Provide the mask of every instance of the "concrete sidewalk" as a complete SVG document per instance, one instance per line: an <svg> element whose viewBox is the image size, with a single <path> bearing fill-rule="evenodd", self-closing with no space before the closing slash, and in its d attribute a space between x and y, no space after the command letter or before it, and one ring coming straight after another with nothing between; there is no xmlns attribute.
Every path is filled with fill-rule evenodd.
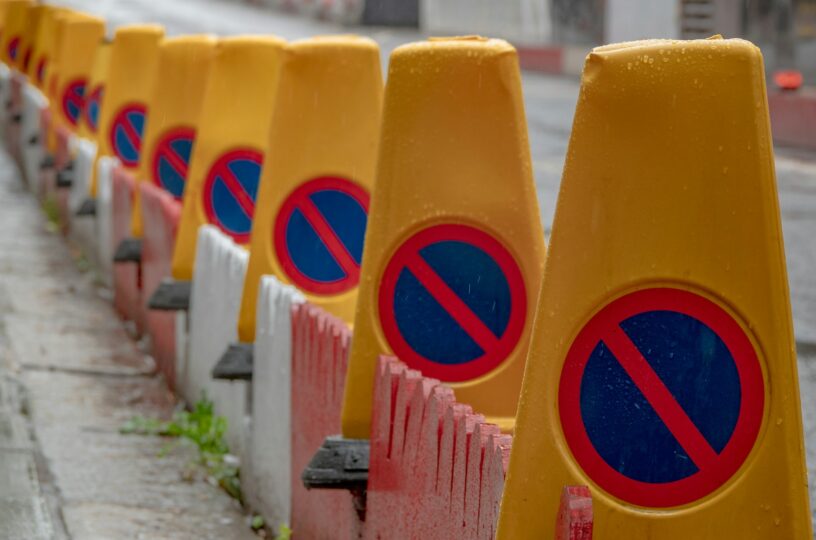
<svg viewBox="0 0 816 540"><path fill-rule="evenodd" d="M119 434L119 427L134 415L168 418L175 404L163 380L153 374L152 360L141 353L126 332L89 272L81 273L62 237L51 230L33 195L25 189L13 160L0 150L0 538L11 540L52 539L196 538L229 539L255 538L239 505L219 489L199 480L186 480L181 476L193 454L184 450L157 457L167 441L159 438Z"/></svg>

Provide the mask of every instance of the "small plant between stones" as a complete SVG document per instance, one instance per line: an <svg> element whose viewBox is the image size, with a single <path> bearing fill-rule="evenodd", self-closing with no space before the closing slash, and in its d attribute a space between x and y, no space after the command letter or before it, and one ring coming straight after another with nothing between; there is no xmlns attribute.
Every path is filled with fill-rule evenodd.
<svg viewBox="0 0 816 540"><path fill-rule="evenodd" d="M177 439L160 450L160 456L166 455L184 441L191 442L198 450L198 457L191 465L205 470L209 481L220 486L231 496L243 503L239 477L239 468L237 458L229 453L229 449L224 437L227 430L227 418L214 415L213 402L203 395L191 411L177 410L170 421L164 421L154 418L134 416L120 427L120 433L128 434L152 435ZM191 470L187 476L192 477L196 470Z"/></svg>
<svg viewBox="0 0 816 540"><path fill-rule="evenodd" d="M198 456L184 472L184 479L192 480L198 471L203 470L209 483L219 486L231 496L243 504L243 497L240 484L240 470L238 458L229 453L229 449L225 439L228 423L225 417L215 415L213 403L202 392L202 397L195 404L191 411L180 409L175 412L172 419L168 421L141 416L134 416L123 424L118 431L123 434L151 435L176 439L163 447L159 453L160 457L166 455L184 442L191 443L198 449ZM266 536L265 524L262 516L254 515L250 523L251 528L263 536ZM285 524L281 524L275 540L288 540L292 532Z"/></svg>

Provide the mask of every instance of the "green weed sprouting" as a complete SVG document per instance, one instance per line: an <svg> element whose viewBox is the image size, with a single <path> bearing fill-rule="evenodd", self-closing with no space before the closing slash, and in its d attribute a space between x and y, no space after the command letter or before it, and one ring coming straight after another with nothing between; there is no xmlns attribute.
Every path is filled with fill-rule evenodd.
<svg viewBox="0 0 816 540"><path fill-rule="evenodd" d="M202 467L211 481L217 484L231 496L241 502L243 501L240 485L239 467L235 461L230 459L229 448L225 440L228 425L226 417L214 415L213 402L202 393L202 397L195 405L191 411L179 410L175 412L172 419L167 421L139 416L132 417L120 427L120 433L170 437L177 440L162 448L158 455L163 456L168 454L182 441L189 441L199 450L194 465Z"/></svg>
<svg viewBox="0 0 816 540"><path fill-rule="evenodd" d="M236 461L230 459L229 449L225 440L228 424L226 417L215 415L213 402L202 392L202 397L195 405L192 411L177 410L170 421L166 421L136 415L124 423L119 430L121 434L133 434L174 438L174 441L164 446L159 453L160 457L166 455L174 449L183 441L188 441L198 448L198 457L192 465L203 468L211 481L217 484L231 496L243 504L243 499L240 484L240 471ZM280 523L275 540L291 540L292 530L284 523ZM262 516L254 515L249 526L256 531L263 529L266 525Z"/></svg>
<svg viewBox="0 0 816 540"><path fill-rule="evenodd" d="M275 540L291 540L292 531L287 525L282 523L279 527Z"/></svg>

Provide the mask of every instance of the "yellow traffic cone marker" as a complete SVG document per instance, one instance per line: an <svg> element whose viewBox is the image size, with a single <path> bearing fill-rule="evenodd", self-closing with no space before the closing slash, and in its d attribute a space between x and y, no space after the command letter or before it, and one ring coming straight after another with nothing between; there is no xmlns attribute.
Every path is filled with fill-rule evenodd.
<svg viewBox="0 0 816 540"><path fill-rule="evenodd" d="M182 215L173 256L173 279L189 282L192 278L198 227L209 222L217 226L239 244L248 244L261 170L278 84L280 65L285 42L275 37L248 36L223 39L219 42L204 95L195 149L192 156L183 199Z"/></svg>
<svg viewBox="0 0 816 540"><path fill-rule="evenodd" d="M327 36L294 42L287 48L282 66L280 89L273 116L268 158L259 190L250 246L251 250L245 282L238 327L239 339L247 344L254 341L256 304L261 274L271 274L303 291L311 302L321 306L350 323L353 318L371 189L373 185L382 98L382 81L378 46L369 39L350 36Z"/></svg>
<svg viewBox="0 0 816 540"><path fill-rule="evenodd" d="M57 74L57 102L51 104L56 111L57 127L63 126L72 133L76 132L80 121L87 93L88 82L93 66L93 56L105 33L105 21L99 18L82 15L65 15L65 20L59 43L56 48L55 59L60 68Z"/></svg>
<svg viewBox="0 0 816 540"><path fill-rule="evenodd" d="M145 158L141 160L139 172L136 176L136 181L148 181L172 193L175 198L181 199L194 141L196 128L202 110L203 96L201 90L206 84L216 47L216 38L208 36L185 36L164 40L160 46L155 87L151 101L151 120L147 123L144 139ZM142 215L140 207L140 191L135 189L131 215L131 232L133 237L142 238Z"/></svg>
<svg viewBox="0 0 816 540"><path fill-rule="evenodd" d="M342 416L343 437L362 440L369 437L375 365L379 355L391 352L412 368L452 385L459 401L469 404L505 429L512 427L545 253L544 241L531 169L517 54L505 41L470 37L432 40L403 46L392 53L385 96L378 166L366 240Z"/></svg>
<svg viewBox="0 0 816 540"><path fill-rule="evenodd" d="M587 59L563 177L521 399L499 525L499 539L549 538L554 532L560 493L565 485L588 485L593 496L594 538L723 539L812 539L792 325L761 53L747 41L714 39L691 41L641 41L596 48Z"/></svg>
<svg viewBox="0 0 816 540"><path fill-rule="evenodd" d="M9 67L19 70L23 55L22 53L24 36L28 22L28 13L32 6L32 0L10 0L6 2L6 12L2 34L2 48L0 48L0 60Z"/></svg>
<svg viewBox="0 0 816 540"><path fill-rule="evenodd" d="M134 170L138 169L147 114L148 101L152 96L155 79L159 45L164 33L163 27L155 25L133 25L118 28L115 33L109 64L104 103L101 109L100 126L101 132L99 140L101 155L117 157L125 170Z"/></svg>

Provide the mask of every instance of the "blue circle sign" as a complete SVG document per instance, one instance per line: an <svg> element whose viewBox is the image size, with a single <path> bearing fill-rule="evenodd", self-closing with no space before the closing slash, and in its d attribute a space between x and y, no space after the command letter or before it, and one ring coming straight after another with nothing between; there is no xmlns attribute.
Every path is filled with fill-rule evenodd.
<svg viewBox="0 0 816 540"><path fill-rule="evenodd" d="M123 106L113 119L110 131L110 143L114 153L120 160L125 167L132 168L138 165L146 116L146 108L143 104L134 103Z"/></svg>
<svg viewBox="0 0 816 540"><path fill-rule="evenodd" d="M653 288L630 293L604 306L580 331L566 357L559 384L559 409L563 433L576 460L589 477L610 494L632 504L654 508L677 506L700 500L725 484L740 468L755 444L764 411L764 382L756 351L738 322L720 306L697 293L675 288Z"/></svg>
<svg viewBox="0 0 816 540"><path fill-rule="evenodd" d="M295 285L309 293L326 295L342 293L358 286L364 239L368 216L369 194L364 188L345 178L326 176L313 179L301 185L290 194L281 206L276 219L274 229L275 250L283 270Z"/></svg>
<svg viewBox="0 0 816 540"><path fill-rule="evenodd" d="M239 149L226 152L212 166L205 180L203 198L205 212L210 222L216 225L238 243L244 244L249 241L263 158L262 153L252 149Z"/></svg>
<svg viewBox="0 0 816 540"><path fill-rule="evenodd" d="M69 83L64 90L62 101L63 112L66 118L72 126L77 126L81 114L85 105L85 97L86 79L78 79Z"/></svg>
<svg viewBox="0 0 816 540"><path fill-rule="evenodd" d="M379 311L383 332L393 352L410 367L446 382L457 382L475 379L495 369L515 350L525 326L527 301L523 277L515 260L506 248L492 236L476 228L458 224L444 224L427 228L412 236L397 249L384 270L379 289Z"/></svg>
<svg viewBox="0 0 816 540"><path fill-rule="evenodd" d="M196 130L188 127L179 127L168 130L157 142L154 150L151 170L154 183L169 192L178 200L182 199Z"/></svg>

